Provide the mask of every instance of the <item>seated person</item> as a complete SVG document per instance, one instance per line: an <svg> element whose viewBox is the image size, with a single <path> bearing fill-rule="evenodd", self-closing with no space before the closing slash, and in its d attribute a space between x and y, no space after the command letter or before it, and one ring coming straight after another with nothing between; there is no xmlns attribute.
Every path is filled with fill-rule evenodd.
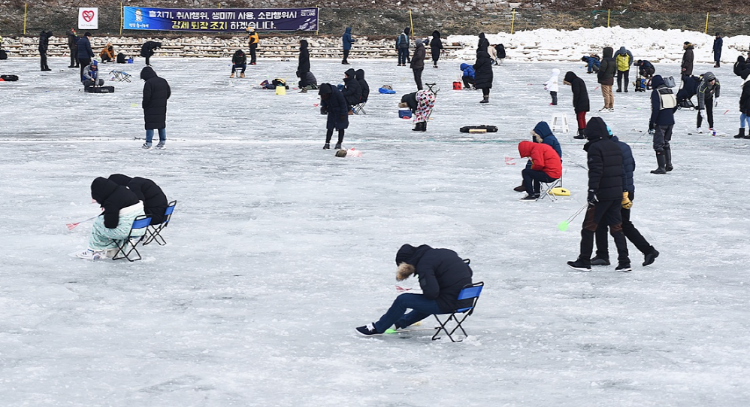
<svg viewBox="0 0 750 407"><path fill-rule="evenodd" d="M639 60L635 63L639 68L639 75L645 78L650 78L654 75L655 71L653 64L646 60Z"/></svg>
<svg viewBox="0 0 750 407"><path fill-rule="evenodd" d="M544 121L539 121L531 132L533 142L546 144L553 148L558 154L561 160L562 158L562 154L561 145L547 123ZM521 185L514 188L515 191L520 192L526 191L526 187L523 181ZM531 159L528 159L525 169L530 169L533 164Z"/></svg>
<svg viewBox="0 0 750 407"><path fill-rule="evenodd" d="M112 44L108 43L105 47L100 53L100 56L102 63L110 62L115 60L115 55Z"/></svg>
<svg viewBox="0 0 750 407"><path fill-rule="evenodd" d="M521 141L518 146L519 153L521 157L530 157L532 164L531 168L525 168L522 172L523 181L527 194L521 201L533 201L539 198L540 194L540 182L548 183L559 179L562 175L562 166L560 157L555 149L544 143L536 143L528 141Z"/></svg>
<svg viewBox="0 0 750 407"><path fill-rule="evenodd" d="M236 69L241 69L239 77L241 78L245 78L245 72L247 64L247 58L245 53L241 50L237 50L234 54L232 58L232 69L231 73L230 78L234 78Z"/></svg>
<svg viewBox="0 0 750 407"><path fill-rule="evenodd" d="M600 67L600 58L598 55L594 54L590 54L589 56L583 56L580 60L587 63L587 73L592 74L590 73L597 72L598 72Z"/></svg>
<svg viewBox="0 0 750 407"><path fill-rule="evenodd" d="M78 258L93 260L109 257L112 249L116 250L119 244L128 237L133 223L136 217L144 214L143 204L138 198L135 193L126 187L118 185L112 181L98 176L91 184L91 197L102 207L102 214L96 218L92 227L87 250L75 254ZM134 232L134 236L142 236L145 232L145 228Z"/></svg>
<svg viewBox="0 0 750 407"><path fill-rule="evenodd" d="M356 73L354 69L350 68L345 72L344 85L344 89L341 91L348 105L351 106L358 104L360 102L362 94L362 90L359 83L356 79Z"/></svg>
<svg viewBox="0 0 750 407"><path fill-rule="evenodd" d="M475 72L472 65L467 63L463 63L459 66L462 72L462 78L463 84L465 89L470 89L474 86L475 80Z"/></svg>
<svg viewBox="0 0 750 407"><path fill-rule="evenodd" d="M361 90L361 94L360 103L367 102L370 92L369 85L365 79L365 74L364 70L360 69L355 72L355 77L360 86Z"/></svg>
<svg viewBox="0 0 750 407"><path fill-rule="evenodd" d="M298 87L304 91L314 89L318 89L317 83L317 79L315 77L312 72L308 71L302 74L297 70L296 74L299 79Z"/></svg>
<svg viewBox="0 0 750 407"><path fill-rule="evenodd" d="M152 218L150 225L157 225L161 223L165 220L165 212L168 206L168 201L166 196L158 185L153 181L149 179L138 177L131 178L123 174L111 174L108 179L121 186L125 186L136 195L143 204L145 213Z"/></svg>
<svg viewBox="0 0 750 407"><path fill-rule="evenodd" d="M104 84L104 80L99 78L98 64L96 60L93 60L89 65L85 67L83 71L82 82L85 88L96 86L101 86Z"/></svg>

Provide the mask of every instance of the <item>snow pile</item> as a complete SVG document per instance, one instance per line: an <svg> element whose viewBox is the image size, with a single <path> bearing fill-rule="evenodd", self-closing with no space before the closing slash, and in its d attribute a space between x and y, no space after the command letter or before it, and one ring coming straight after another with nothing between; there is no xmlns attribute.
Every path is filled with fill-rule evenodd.
<svg viewBox="0 0 750 407"><path fill-rule="evenodd" d="M673 30L658 30L649 28L627 29L618 26L610 28L600 27L591 29L581 28L574 31L568 31L552 29L540 29L529 31L519 31L512 35L508 33L485 34L491 44L504 44L509 58L518 61L578 61L584 54L595 53L601 55L603 47L610 46L617 50L623 45L631 51L635 59L645 59L658 63L680 63L683 52L683 42L688 41L694 44L695 62L709 63L713 61L712 49L714 36L693 31ZM724 38L722 57L723 63L733 63L738 56L747 53L750 36L742 35ZM448 37L448 42L460 42L467 47L461 51L456 54L468 59L473 59L478 40L476 36L457 35Z"/></svg>

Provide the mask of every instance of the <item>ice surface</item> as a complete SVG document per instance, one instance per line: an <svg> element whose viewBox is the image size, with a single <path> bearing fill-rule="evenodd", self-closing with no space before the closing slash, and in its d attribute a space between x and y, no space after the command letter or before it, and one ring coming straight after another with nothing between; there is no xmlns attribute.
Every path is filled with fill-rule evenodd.
<svg viewBox="0 0 750 407"><path fill-rule="evenodd" d="M508 63L496 69L490 104L479 105L479 92L450 90L460 61L441 62L440 69L426 68L423 79L441 87L427 133L412 132L410 122L397 118L399 96L414 90L411 71L391 61L353 61L352 68L365 68L372 92L366 116L351 116L344 147L362 150L362 158L341 159L322 149L325 117L319 114L317 94L290 90L285 97L252 86L277 76L293 80L296 63L264 60L248 69L248 79L229 79L228 60L152 59L154 69L172 85L167 124L168 150L142 151L141 81L116 84L116 94L84 95L67 60L52 58L52 73L38 73L36 59L11 59L0 64L1 72L19 74L19 83L0 83L0 192L3 221L0 227L0 404L11 406L640 406L747 406L750 402L747 232L750 226L746 201L749 143L731 138L738 126L740 82L726 67L717 72L723 88L715 126L731 136L687 135L695 126L695 112L679 111L673 140L674 172L658 177L648 172L656 166L647 131L648 94L615 94L615 112L602 116L617 135L632 146L638 166L633 222L662 254L652 267L641 267L642 255L631 245L634 272L624 274L602 266L589 273L574 273L564 264L578 255L580 216L565 233L556 228L585 202L586 176L583 143L572 139L575 127L569 86L560 85L560 106L552 107L542 85L553 67L576 72L587 82L593 111L603 104L593 75L586 75L580 63ZM394 253L403 242L451 248L471 260L476 280L487 283L476 312L465 324L470 336L464 343L430 342L429 333L359 338L353 328L378 319L396 295ZM90 222L69 231L64 225L97 214L88 189L93 178L119 172L152 178L178 203L165 247L143 247L143 262L81 261L66 254L86 246ZM515 191L523 165L516 148L537 122L564 112L574 130L558 136L564 152L564 186L573 192L571 197L526 204ZM320 81L340 82L346 68L335 61L312 60L313 71ZM461 135L461 125L499 125L499 133ZM141 65L104 65L101 70L123 69L137 76ZM658 64L657 73L677 75L678 66ZM376 93L382 84L393 84L396 96ZM707 64L697 64L696 73L712 69Z"/></svg>

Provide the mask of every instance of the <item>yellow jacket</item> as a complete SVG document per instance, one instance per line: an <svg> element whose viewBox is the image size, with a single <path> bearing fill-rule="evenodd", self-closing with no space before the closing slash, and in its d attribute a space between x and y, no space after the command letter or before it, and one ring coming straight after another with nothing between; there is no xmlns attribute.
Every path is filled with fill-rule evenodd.
<svg viewBox="0 0 750 407"><path fill-rule="evenodd" d="M259 41L259 37L257 32L251 32L248 39L249 43L250 47L257 46L257 45Z"/></svg>

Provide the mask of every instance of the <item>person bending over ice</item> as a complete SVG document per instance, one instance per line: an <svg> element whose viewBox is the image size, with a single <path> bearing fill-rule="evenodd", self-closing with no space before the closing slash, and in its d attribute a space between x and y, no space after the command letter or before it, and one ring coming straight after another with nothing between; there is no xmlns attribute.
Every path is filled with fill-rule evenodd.
<svg viewBox="0 0 750 407"><path fill-rule="evenodd" d="M442 248L433 248L427 245L416 247L406 244L398 250L395 261L398 266L396 280L402 281L416 274L423 294L406 293L399 295L385 314L377 321L356 328L357 332L365 336L383 333L394 324L396 329L405 328L434 314L443 314L450 313L465 305L458 300L459 292L467 285L472 284L472 270L453 250ZM407 309L412 309L407 314Z"/></svg>
<svg viewBox="0 0 750 407"><path fill-rule="evenodd" d="M426 131L426 125L435 103L435 94L427 90L420 90L420 91L408 94L402 96L401 103L399 103L399 107L403 108L408 107L414 114L414 119L415 127L411 130L416 131Z"/></svg>

